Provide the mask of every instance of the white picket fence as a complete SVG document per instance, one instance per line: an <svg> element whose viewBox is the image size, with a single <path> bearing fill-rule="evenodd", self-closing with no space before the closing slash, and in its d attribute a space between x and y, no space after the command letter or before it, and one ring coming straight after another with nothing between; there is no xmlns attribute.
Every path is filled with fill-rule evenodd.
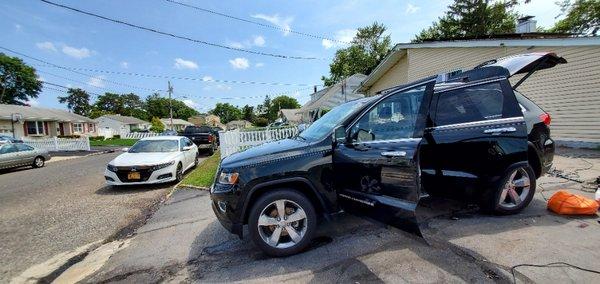
<svg viewBox="0 0 600 284"><path fill-rule="evenodd" d="M138 132L132 132L128 133L123 133L121 136L121 138L130 139L140 139L144 138L157 136L159 135L158 133L150 132L144 132L146 133Z"/></svg>
<svg viewBox="0 0 600 284"><path fill-rule="evenodd" d="M266 128L258 130L246 131L235 130L229 131L223 131L219 132L220 146L221 156L225 157L237 152L242 151L247 149L267 142L279 140L291 137L298 133L297 127L287 127L285 128L274 128L272 129Z"/></svg>
<svg viewBox="0 0 600 284"><path fill-rule="evenodd" d="M23 139L24 143L39 149L44 149L50 151L90 151L90 142L88 137L74 138L61 138L53 137L55 138L31 139Z"/></svg>

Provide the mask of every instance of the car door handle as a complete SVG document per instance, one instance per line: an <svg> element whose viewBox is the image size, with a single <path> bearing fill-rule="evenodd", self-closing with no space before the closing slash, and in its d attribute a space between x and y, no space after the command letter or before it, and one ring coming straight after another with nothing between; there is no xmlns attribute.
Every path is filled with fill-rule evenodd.
<svg viewBox="0 0 600 284"><path fill-rule="evenodd" d="M499 128L487 129L483 131L486 134L498 134L503 133L516 132L516 128L514 127L506 127L502 128Z"/></svg>
<svg viewBox="0 0 600 284"><path fill-rule="evenodd" d="M405 157L407 153L404 151L383 151L385 152L381 152L381 156L388 157Z"/></svg>

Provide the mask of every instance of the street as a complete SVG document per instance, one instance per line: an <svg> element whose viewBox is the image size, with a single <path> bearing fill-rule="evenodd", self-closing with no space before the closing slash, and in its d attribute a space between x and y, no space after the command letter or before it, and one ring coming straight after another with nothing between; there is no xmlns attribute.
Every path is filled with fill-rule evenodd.
<svg viewBox="0 0 600 284"><path fill-rule="evenodd" d="M322 222L310 248L301 254L280 258L270 258L255 247L247 236L242 240L226 231L217 221L210 207L210 200L206 191L180 189L175 192L148 221L130 237L116 240L90 252L83 260L72 266L56 279L60 284L80 281L84 283L127 282L145 283L166 282L280 282L306 283L353 282L434 283L513 282L513 275L519 283L540 283L557 282L590 283L598 281L598 275L569 268L518 267L512 270L513 266L521 264L544 264L561 261L595 270L599 270L600 247L597 239L600 229L597 216L570 217L553 214L546 209L546 199L559 189L566 189L589 197L593 195L582 184L551 176L545 176L538 180L538 190L531 204L522 213L511 216L490 216L463 205L442 200L433 200L424 205L425 220L422 225L425 240L392 228L388 228L348 214L341 214L332 222ZM600 174L600 153L592 151L562 150L562 155L555 158L556 168L579 178L587 180Z"/></svg>
<svg viewBox="0 0 600 284"><path fill-rule="evenodd" d="M107 163L120 153L111 153L59 161L49 161L45 167L38 169L25 168L14 170L7 170L0 173L0 256L0 282L5 283L29 267L46 260L56 254L73 249L86 244L107 239L145 213L144 211L163 197L172 184L154 187L113 189L105 186L103 172ZM121 233L126 234L127 229Z"/></svg>

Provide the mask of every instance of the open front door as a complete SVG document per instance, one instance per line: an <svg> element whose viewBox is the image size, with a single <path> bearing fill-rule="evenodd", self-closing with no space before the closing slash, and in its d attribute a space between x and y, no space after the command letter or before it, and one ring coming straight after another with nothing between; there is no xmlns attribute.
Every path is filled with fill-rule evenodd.
<svg viewBox="0 0 600 284"><path fill-rule="evenodd" d="M421 236L416 217L415 212L422 193L420 187L419 148L434 82L429 83L398 91L383 97L358 117L347 129L347 138L345 143L337 143L334 149L333 164L335 175L335 186L338 193L338 201L345 211L358 215L365 216Z"/></svg>

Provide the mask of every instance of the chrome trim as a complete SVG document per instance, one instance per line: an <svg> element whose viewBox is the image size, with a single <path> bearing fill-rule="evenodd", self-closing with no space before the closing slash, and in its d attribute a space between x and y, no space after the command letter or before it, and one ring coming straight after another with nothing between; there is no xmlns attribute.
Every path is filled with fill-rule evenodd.
<svg viewBox="0 0 600 284"><path fill-rule="evenodd" d="M381 156L388 157L405 157L407 153L406 151L383 151L385 152L381 152Z"/></svg>
<svg viewBox="0 0 600 284"><path fill-rule="evenodd" d="M364 141L356 142L352 142L352 145L358 145L371 144L386 143L390 143L409 142L419 142L423 139L421 138L402 138L398 139L382 140Z"/></svg>
<svg viewBox="0 0 600 284"><path fill-rule="evenodd" d="M485 129L483 132L486 134L498 134L502 133L515 132L517 128L513 127L504 127L502 128Z"/></svg>
<svg viewBox="0 0 600 284"><path fill-rule="evenodd" d="M512 117L510 118L494 119L490 120L486 120L471 122L452 124L440 126L430 127L426 128L426 130L439 130L454 129L461 128L476 127L493 125L501 123L515 123L524 122L524 117Z"/></svg>

